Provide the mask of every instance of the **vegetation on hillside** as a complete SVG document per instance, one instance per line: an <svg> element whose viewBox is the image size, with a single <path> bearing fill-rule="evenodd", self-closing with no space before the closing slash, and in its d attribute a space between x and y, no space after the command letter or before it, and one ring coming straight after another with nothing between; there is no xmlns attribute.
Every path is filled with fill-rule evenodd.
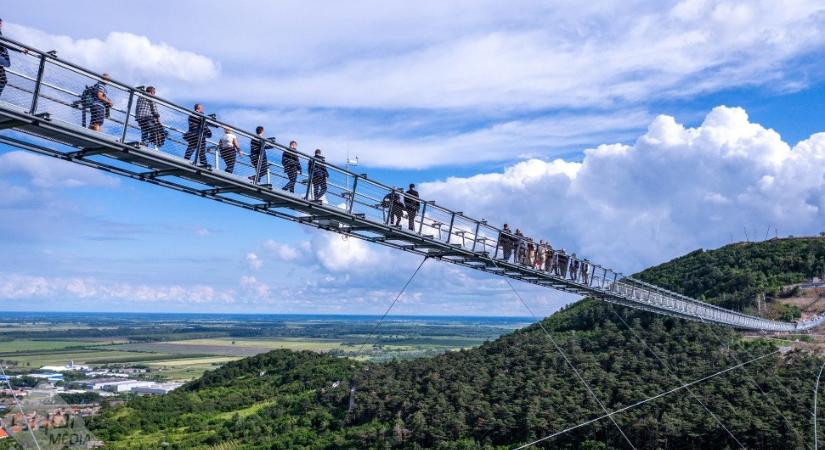
<svg viewBox="0 0 825 450"><path fill-rule="evenodd" d="M604 414L582 386L537 324L477 347L426 359L378 364L359 362L306 352L277 351L227 364L165 397L144 397L111 409L92 423L95 433L115 448L189 448L231 444L233 448L511 448ZM813 356L796 351L778 352L771 340L744 341L736 331L626 309L586 299L542 321L608 410L615 410L764 354L768 357L690 388L747 449L804 448L809 442L811 394L818 364ZM825 240L771 241L696 252L640 274L641 278L698 297L750 309L749 297L820 273L825 264ZM687 390L681 390L614 416L637 448L686 449L739 448L737 443ZM600 420L544 442L542 448L583 449L628 448L610 420ZM664 359L676 375L668 372L647 347Z"/></svg>

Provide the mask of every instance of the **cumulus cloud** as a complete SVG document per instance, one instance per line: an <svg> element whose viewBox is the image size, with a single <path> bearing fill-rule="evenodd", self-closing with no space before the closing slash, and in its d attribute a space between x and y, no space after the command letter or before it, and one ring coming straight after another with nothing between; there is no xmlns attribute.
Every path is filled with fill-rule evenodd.
<svg viewBox="0 0 825 450"><path fill-rule="evenodd" d="M305 258L310 253L310 243L307 241L301 242L297 244L289 244L275 241L271 239L269 239L264 242L263 247L266 251L281 261L288 262L294 262Z"/></svg>
<svg viewBox="0 0 825 450"><path fill-rule="evenodd" d="M219 65L208 57L191 52L179 50L165 43L153 43L147 37L126 32L111 32L103 39L77 39L67 36L52 35L40 30L16 24L7 24L8 30L16 39L44 50L57 49L61 57L81 65L103 72L110 72L114 78L121 80L146 80L169 79L185 81L203 81L215 78L219 72Z"/></svg>
<svg viewBox="0 0 825 450"><path fill-rule="evenodd" d="M23 151L12 151L0 155L0 175L9 176L24 176L28 178L32 186L39 188L46 188L103 187L117 187L120 182L118 178L107 175L100 171L87 167Z"/></svg>
<svg viewBox="0 0 825 450"><path fill-rule="evenodd" d="M586 150L582 162L527 160L514 165L499 173L482 174L467 178L453 178L421 185L422 196L439 199L444 205L460 205L463 210L478 217L496 218L526 230L529 234L548 239L555 245L568 248L622 270L633 271L703 246L712 247L743 238L743 228L763 237L767 226L776 227L781 234L805 235L821 232L825 218L825 133L816 134L792 147L775 132L750 121L744 109L723 107L712 109L698 128L686 128L670 116L659 116L633 145L604 145Z"/></svg>
<svg viewBox="0 0 825 450"><path fill-rule="evenodd" d="M35 276L13 273L0 273L0 299L53 299L57 298L107 300L143 303L162 303L169 302L192 303L233 302L234 297L232 291L221 291L206 285L183 286L179 285L160 286L143 284L105 282L92 277L53 277Z"/></svg>

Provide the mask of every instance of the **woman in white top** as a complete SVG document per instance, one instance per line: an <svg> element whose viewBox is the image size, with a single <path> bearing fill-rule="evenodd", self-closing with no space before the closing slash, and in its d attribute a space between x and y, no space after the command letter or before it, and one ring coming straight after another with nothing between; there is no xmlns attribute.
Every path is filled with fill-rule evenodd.
<svg viewBox="0 0 825 450"><path fill-rule="evenodd" d="M224 129L225 134L221 138L219 142L219 149L220 155L224 162L226 172L231 173L233 172L237 157L240 153L240 146L236 136L230 128L226 127Z"/></svg>

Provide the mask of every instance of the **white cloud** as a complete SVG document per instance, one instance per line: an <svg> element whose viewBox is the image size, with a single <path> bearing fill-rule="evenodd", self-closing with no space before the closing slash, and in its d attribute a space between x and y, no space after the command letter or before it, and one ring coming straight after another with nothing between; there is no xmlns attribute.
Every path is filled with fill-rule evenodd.
<svg viewBox="0 0 825 450"><path fill-rule="evenodd" d="M116 177L107 175L99 170L27 152L18 150L0 154L0 175L12 176L17 175L23 175L29 178L32 185L39 188L109 187L117 187L121 181Z"/></svg>
<svg viewBox="0 0 825 450"><path fill-rule="evenodd" d="M253 276L242 276L240 279L240 286L248 296L252 296L254 300L268 300L272 296L268 285L259 281Z"/></svg>
<svg viewBox="0 0 825 450"><path fill-rule="evenodd" d="M13 273L0 273L0 299L10 300L21 299L78 299L115 300L127 303L164 303L168 302L187 303L233 302L233 295L231 291L220 291L210 286L204 285L183 286L179 285L155 286L144 284L120 283L102 281L92 277L53 277L35 276Z"/></svg>
<svg viewBox="0 0 825 450"><path fill-rule="evenodd" d="M292 245L275 241L270 238L263 243L263 248L281 261L288 262L293 262L303 258L308 254L310 247L310 242L302 242L295 245Z"/></svg>
<svg viewBox="0 0 825 450"><path fill-rule="evenodd" d="M376 168L422 169L435 166L477 164L493 161L509 161L563 152L568 153L570 149L608 140L621 140L635 136L653 118L648 112L639 109L546 116L514 120L497 120L479 127L459 132L452 130L439 131L433 129L443 117L412 120L408 123L388 125L383 117L374 124L369 118L353 119L325 113L298 111L230 109L220 115L231 123L268 123L268 129L283 130L281 140L285 142L292 136L300 136L299 147L305 149L322 148L330 162L343 164L348 154L358 156L362 164ZM318 123L325 124L319 132Z"/></svg>
<svg viewBox="0 0 825 450"><path fill-rule="evenodd" d="M317 262L327 270L334 272L361 272L367 270L382 268L389 270L386 264L388 260L387 250L376 246L371 246L359 239L347 238L331 233L317 233L312 240L312 249Z"/></svg>
<svg viewBox="0 0 825 450"><path fill-rule="evenodd" d="M207 92L213 102L245 98L246 104L370 108L412 108L535 109L556 107L611 106L617 103L687 96L734 86L769 84L779 89L798 89L807 83L805 71L794 70L794 59L823 49L825 38L820 31L824 19L820 1L803 0L786 2L718 0L698 3L692 1L659 3L633 2L584 8L566 1L552 6L526 3L505 10L493 4L460 4L438 7L445 17L437 20L438 35L432 36L432 25L419 26L431 13L413 11L405 19L417 25L398 39L398 28L370 27L370 47L355 37L333 33L351 24L334 24L320 36L329 40L318 43L319 37L310 37L298 60L274 63L279 69L256 75L238 70L221 79L224 88ZM255 58L264 44L252 42L247 49ZM372 18L398 7L371 9ZM277 36L266 40L266 46L281 46ZM291 43L300 42L293 34L284 33ZM356 47L343 54L339 47ZM476 11L467 16L468 7Z"/></svg>
<svg viewBox="0 0 825 450"><path fill-rule="evenodd" d="M116 79L125 81L144 82L160 79L169 79L185 81L203 81L215 78L219 72L219 65L208 57L191 52L179 50L165 43L153 43L147 37L125 32L110 32L105 39L77 39L67 36L52 35L37 29L11 23L7 25L10 34L20 41L43 50L57 49L60 57L100 72L108 72Z"/></svg>
<svg viewBox="0 0 825 450"><path fill-rule="evenodd" d="M246 266L252 270L258 270L263 266L263 262L254 252L248 252L245 257Z"/></svg>
<svg viewBox="0 0 825 450"><path fill-rule="evenodd" d="M423 197L439 199L440 204L457 206L473 216L492 218L526 230L530 234L547 239L556 245L566 247L621 270L636 270L674 257L701 246L712 247L743 237L743 228L749 229L751 238L758 233L762 237L767 226L776 227L781 234L814 234L822 230L825 214L825 133L816 134L792 148L775 132L749 121L746 112L739 108L718 107L708 114L700 127L687 129L668 116L660 116L651 123L647 132L632 145L604 145L586 151L582 162L528 160L514 165L501 173L482 174L467 178L453 178L420 186Z"/></svg>

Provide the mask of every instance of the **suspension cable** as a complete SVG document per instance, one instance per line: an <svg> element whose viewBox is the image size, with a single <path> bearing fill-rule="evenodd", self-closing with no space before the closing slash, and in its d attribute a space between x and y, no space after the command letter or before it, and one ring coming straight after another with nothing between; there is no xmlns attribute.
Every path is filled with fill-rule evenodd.
<svg viewBox="0 0 825 450"><path fill-rule="evenodd" d="M771 404L784 420L786 424L797 436L806 448L809 448L809 444L805 443L801 433L797 427L793 426L787 416L778 406L771 396L769 397L752 375L748 372L744 371L746 378L759 390L761 394L769 400ZM724 341L712 325L707 328L709 328L721 345ZM731 355L735 362L740 362L740 361L735 352L730 352ZM783 392L790 398L791 394L780 382L779 385L783 387ZM700 317L699 320L706 325L711 325L706 321Z"/></svg>
<svg viewBox="0 0 825 450"><path fill-rule="evenodd" d="M779 353L779 349L774 351L757 357L752 359L727 368L715 373L682 385L656 395L616 410L607 414L594 418L531 442L515 448L512 450L520 450L534 445L582 427L642 405L654 400L664 397L670 394L703 382L752 363Z"/></svg>
<svg viewBox="0 0 825 450"><path fill-rule="evenodd" d="M19 401L14 388L11 383L9 378L6 373L4 368L4 364L0 361L0 375L2 375L8 386L11 394L13 398L15 405L22 416L31 435L34 443L38 450L42 450L32 428L31 425L26 418L26 415L21 402Z"/></svg>
<svg viewBox="0 0 825 450"><path fill-rule="evenodd" d="M360 346L356 354L360 354L366 344L370 342L371 336L376 335L376 332L384 320L401 297L429 257L430 256L425 256L421 262L400 290L392 302L387 308L381 317L376 323L372 330L368 335L366 340Z"/></svg>
<svg viewBox="0 0 825 450"><path fill-rule="evenodd" d="M625 326L645 347L673 377L680 384L685 382L675 373L667 362L656 352L652 348L645 339L640 336L625 320L616 310L615 306L609 305L610 309L614 314ZM694 398L730 437L744 450L746 449L745 447L728 428L723 423L717 415L711 411L695 392L691 388L686 388L688 393Z"/></svg>
<svg viewBox="0 0 825 450"><path fill-rule="evenodd" d="M556 341L545 327L541 321L518 292L510 281L506 276L504 279L512 291L547 336L557 352L559 353L581 383L611 421L628 444L635 450L636 446L632 442L609 412L606 407L601 401L584 378L582 376L575 366L563 351ZM497 266L493 260L493 266Z"/></svg>
<svg viewBox="0 0 825 450"><path fill-rule="evenodd" d="M817 403L818 391L820 380L822 373L825 368L825 363L823 363L818 373L814 390L813 415L813 423L814 445L814 450L818 450L818 444L817 421Z"/></svg>

